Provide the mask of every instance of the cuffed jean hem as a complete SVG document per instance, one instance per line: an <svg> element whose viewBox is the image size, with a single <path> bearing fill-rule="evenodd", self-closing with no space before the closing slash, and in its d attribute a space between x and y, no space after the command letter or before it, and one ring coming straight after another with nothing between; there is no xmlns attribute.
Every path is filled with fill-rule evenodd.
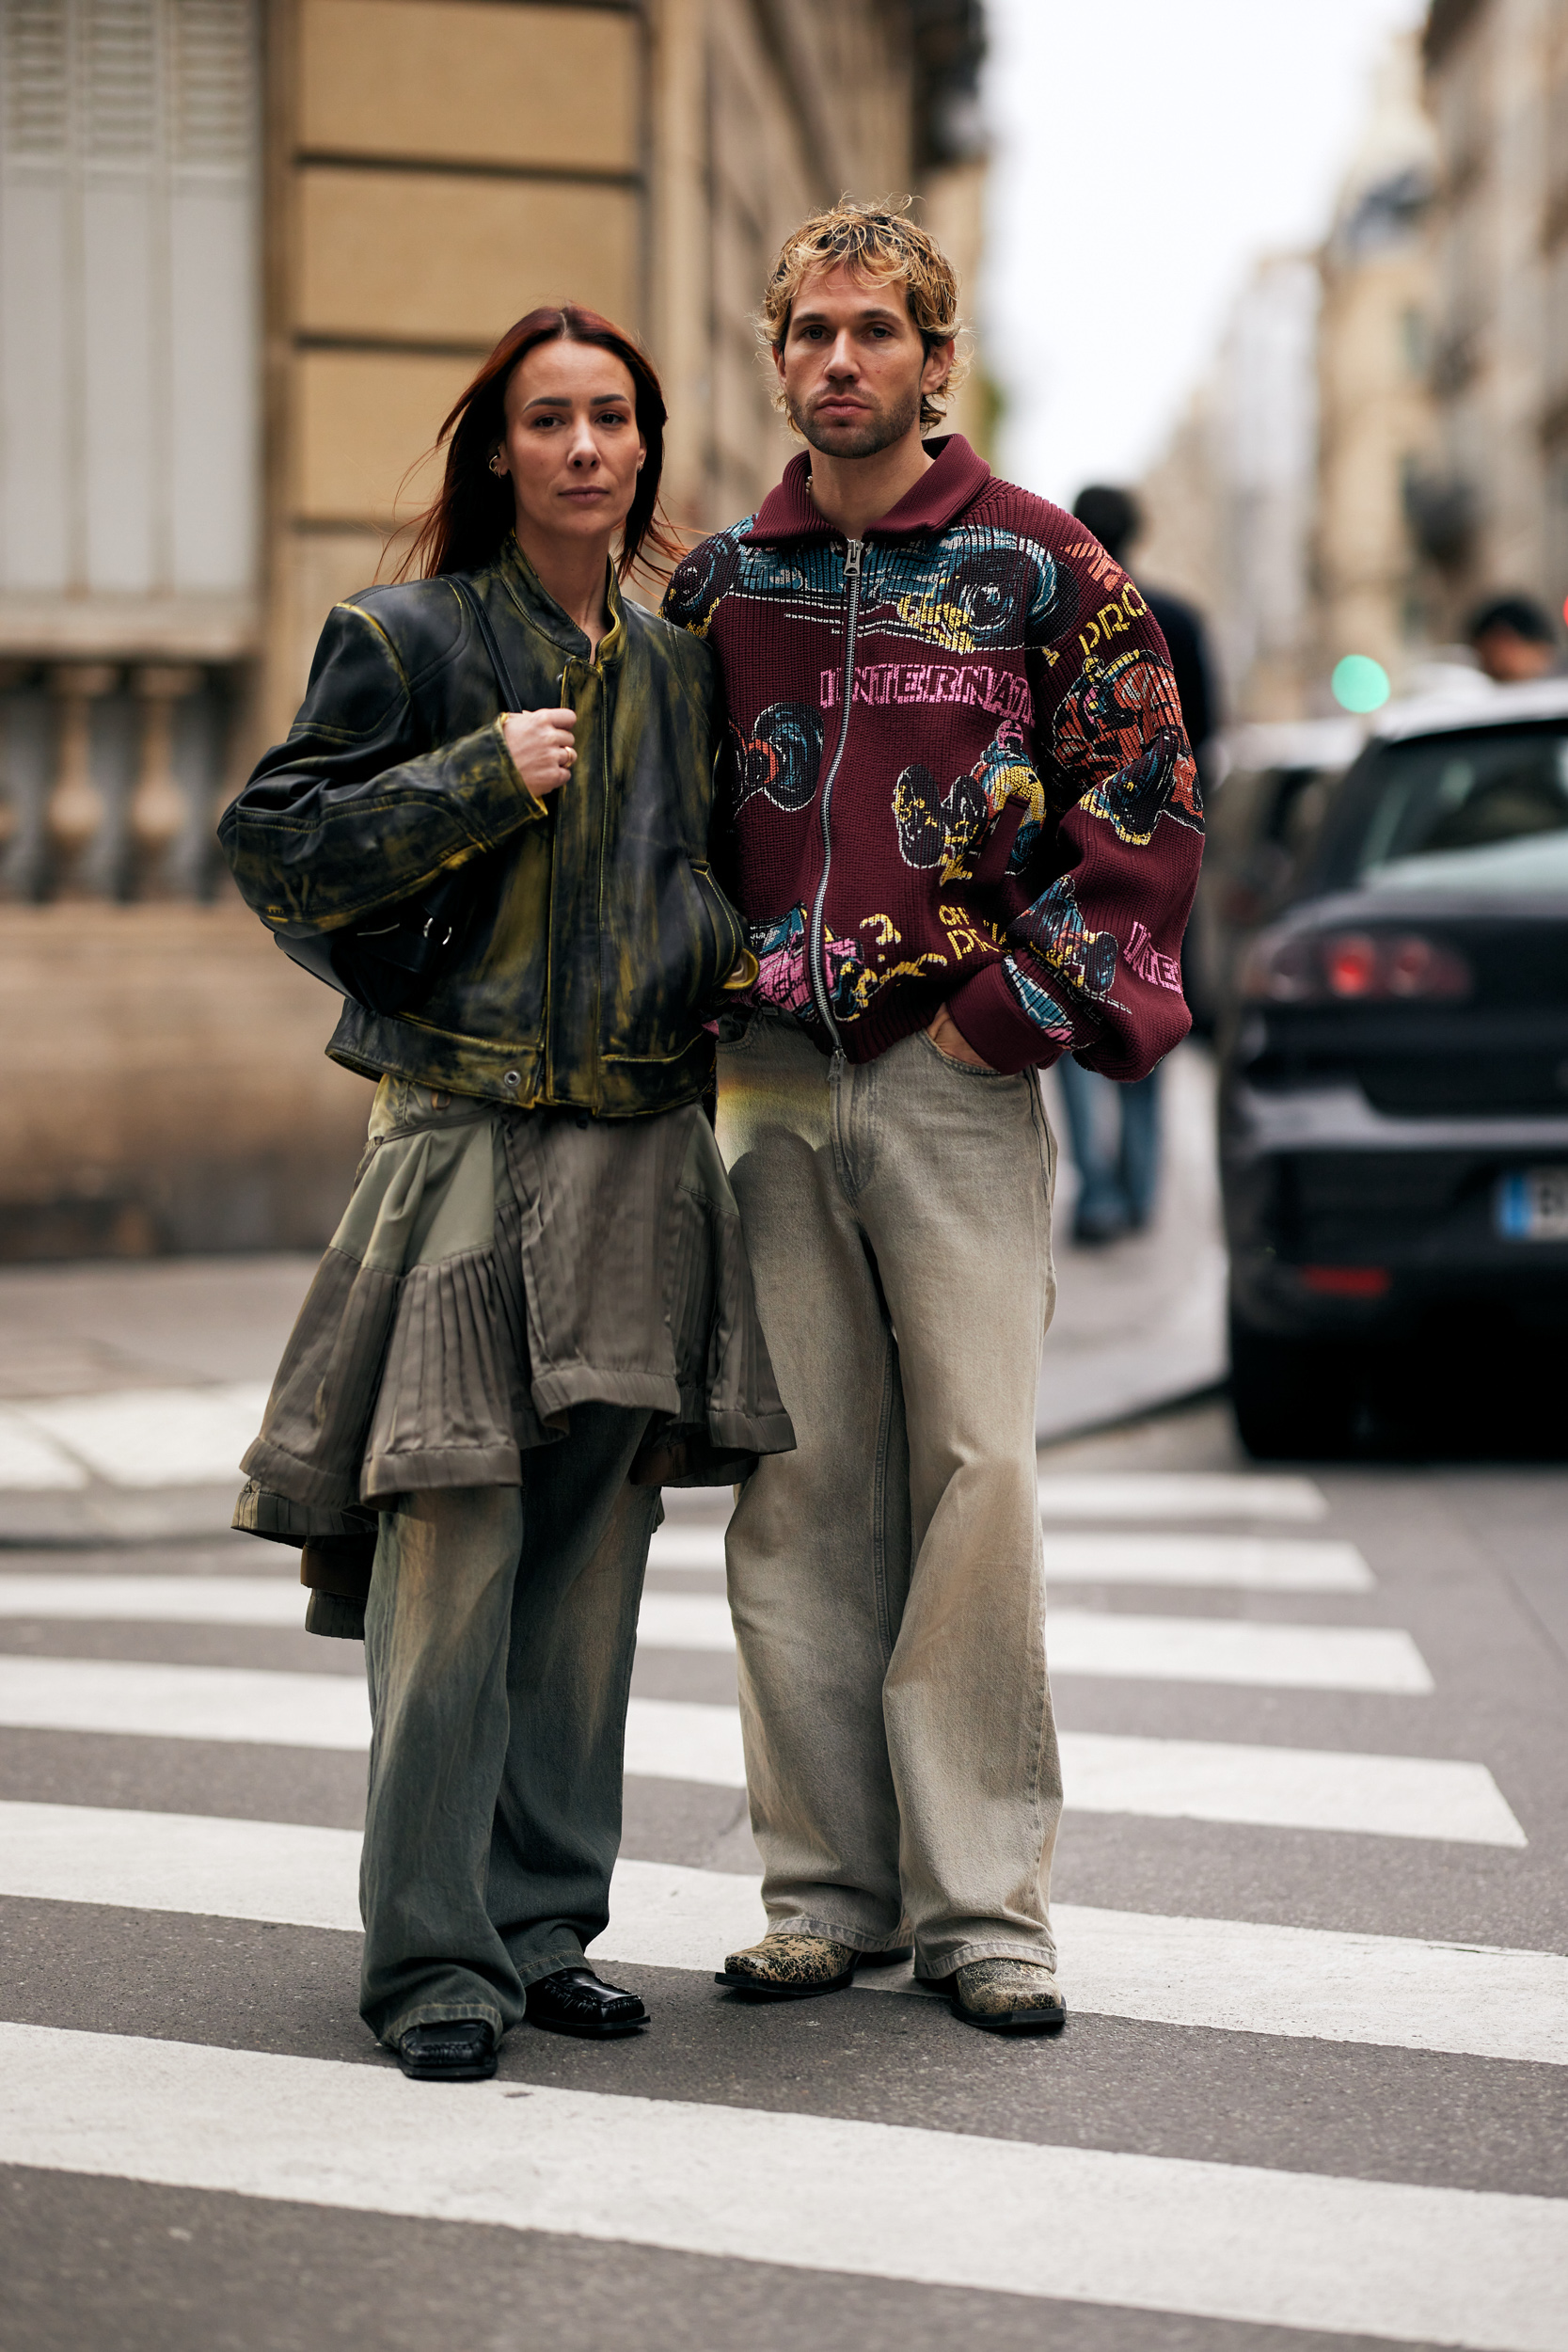
<svg viewBox="0 0 1568 2352"><path fill-rule="evenodd" d="M958 1946L950 1953L933 1954L923 1948L918 1949L914 1965L917 1978L943 1979L969 1963L986 1960L1006 1959L1056 1971L1056 1949L1049 1937L1031 1947L1014 1940L980 1938Z"/></svg>
<svg viewBox="0 0 1568 2352"><path fill-rule="evenodd" d="M529 1987L559 1970L588 1964L580 1946L575 1945L557 1952L523 1962L514 1962L519 1982L526 1992Z"/></svg>
<svg viewBox="0 0 1568 2352"><path fill-rule="evenodd" d="M507 2021L492 1999L477 1998L468 2001L446 1999L410 2005L378 2037L386 2046L395 2049L402 2034L418 2025L479 2019L490 2024L499 2044L511 2024L519 2023L522 2012ZM581 1947L575 1946L515 1964L525 2001L528 1987L560 1969L585 1964Z"/></svg>
<svg viewBox="0 0 1568 2352"><path fill-rule="evenodd" d="M382 2045L395 2051L403 2035L418 2026L477 2020L490 2025L498 2047L507 2029L499 2010L491 2001L475 2000L467 2002L433 2002L417 2004L401 2012L379 2035Z"/></svg>
<svg viewBox="0 0 1568 2352"><path fill-rule="evenodd" d="M768 1934L816 1936L844 1945L859 1952L869 1953L909 1947L912 1940L908 1928L879 1935L815 1914L776 1916L768 1913Z"/></svg>

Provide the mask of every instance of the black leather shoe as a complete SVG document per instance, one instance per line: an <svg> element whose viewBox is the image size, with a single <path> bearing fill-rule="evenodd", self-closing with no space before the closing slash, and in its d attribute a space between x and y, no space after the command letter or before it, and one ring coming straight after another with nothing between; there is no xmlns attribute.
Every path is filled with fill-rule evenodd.
<svg viewBox="0 0 1568 2352"><path fill-rule="evenodd" d="M497 2072L497 2041L489 2024L480 2019L422 2024L407 2029L399 2039L396 2052L404 2074L413 2079L450 2082L486 2080Z"/></svg>
<svg viewBox="0 0 1568 2352"><path fill-rule="evenodd" d="M526 1991L526 2022L546 2030L581 2038L615 2038L634 2033L650 2021L640 1997L602 1982L586 1964L559 1970L531 1984Z"/></svg>

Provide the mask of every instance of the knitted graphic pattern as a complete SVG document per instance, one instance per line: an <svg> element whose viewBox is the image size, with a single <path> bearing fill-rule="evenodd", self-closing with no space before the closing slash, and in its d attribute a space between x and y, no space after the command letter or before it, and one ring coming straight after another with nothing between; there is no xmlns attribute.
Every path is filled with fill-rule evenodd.
<svg viewBox="0 0 1568 2352"><path fill-rule="evenodd" d="M1065 1050L1117 1079L1143 1076L1188 1030L1179 955L1201 857L1202 803L1164 643L1137 587L1069 515L992 475L960 437L952 436L911 493L850 548L812 505L803 455L755 515L700 544L676 570L664 601L666 616L709 641L721 658L729 718L716 791L716 870L744 916L760 969L750 1001L798 1020L822 1046L864 1062L928 1021L943 1000L972 1047L1000 1071L1048 1064Z"/></svg>

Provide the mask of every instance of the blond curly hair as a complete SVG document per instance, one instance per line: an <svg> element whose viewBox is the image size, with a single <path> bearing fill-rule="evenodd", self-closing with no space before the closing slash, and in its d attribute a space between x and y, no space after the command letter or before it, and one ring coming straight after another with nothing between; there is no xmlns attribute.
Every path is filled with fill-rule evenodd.
<svg viewBox="0 0 1568 2352"><path fill-rule="evenodd" d="M793 306L803 281L814 271L842 267L866 285L904 284L911 318L929 352L960 335L958 278L930 235L907 215L911 199L889 200L880 206L860 204L846 197L833 206L809 216L785 241L774 264L754 323L760 339L775 353L784 348ZM924 430L943 421L948 397L956 391L967 369L967 358L959 352L942 387L922 395L920 423ZM775 406L785 406L782 389L774 389Z"/></svg>

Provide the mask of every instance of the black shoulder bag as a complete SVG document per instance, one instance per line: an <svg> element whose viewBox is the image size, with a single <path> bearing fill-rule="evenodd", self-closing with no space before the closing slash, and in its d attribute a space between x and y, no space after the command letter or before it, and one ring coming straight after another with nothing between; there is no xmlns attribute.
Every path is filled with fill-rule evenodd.
<svg viewBox="0 0 1568 2352"><path fill-rule="evenodd" d="M437 878L416 895L366 917L362 922L329 930L299 922L275 931L277 944L295 963L375 1016L394 1017L427 994L452 959L466 932L472 906L471 868L467 865ZM455 577L450 581L479 630L501 694L501 709L515 712L520 706L483 603L465 580Z"/></svg>

